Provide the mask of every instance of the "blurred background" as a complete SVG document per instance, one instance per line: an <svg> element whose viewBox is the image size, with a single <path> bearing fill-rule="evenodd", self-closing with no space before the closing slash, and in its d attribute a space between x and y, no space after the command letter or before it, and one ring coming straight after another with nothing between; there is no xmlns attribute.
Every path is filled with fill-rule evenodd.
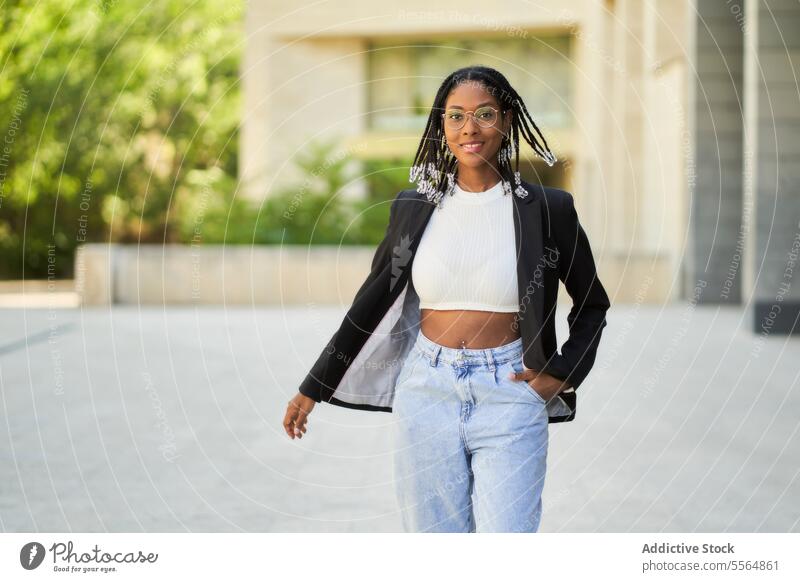
<svg viewBox="0 0 800 582"><path fill-rule="evenodd" d="M789 332L800 311L797 291L781 292L788 251L795 247L800 207L797 198L800 111L792 58L797 56L797 3L790 0L755 3L748 13L744 2L594 1L541 2L527 11L513 2L484 14L480 6L413 3L386 12L364 13L360 2L298 4L201 1L132 7L113 2L9 3L4 6L0 106L6 125L1 177L0 272L10 293L40 290L44 279L75 303L209 303L342 302L358 287L353 280L336 297L293 267L272 265L275 244L313 254L317 247L375 245L383 235L390 200L409 184L408 173L437 87L449 72L466 64L482 63L500 69L520 93L559 161L552 169L523 148L522 178L571 191L616 302L661 302L692 297L699 281L705 286L697 302L742 305L755 333L779 293L784 300L770 331ZM220 245L259 245L260 269L229 258L224 267ZM197 285L192 279L212 270L232 273L226 284ZM165 253L176 253L165 278L157 275ZM275 289L277 279L294 281L289 295ZM182 250L194 247L194 275ZM347 281L363 273L363 253L353 255L359 268ZM139 287L135 298L126 291L133 282ZM23 298L7 294L6 303Z"/></svg>
<svg viewBox="0 0 800 582"><path fill-rule="evenodd" d="M448 73L469 63L497 67L518 91L559 162L550 168L524 143L520 167L524 180L571 191L613 305L592 381L582 391L581 416L565 427L569 443L554 439L552 480L546 491L544 530L798 530L796 455L799 287L793 279L800 243L800 88L795 65L800 57L800 4L795 0L524 0L490 4L470 0L402 3L169 0L146 4L94 0L11 2L0 6L0 371L7 435L1 438L0 522L5 530L379 530L400 528L391 495L384 416L319 407L306 440L288 443L280 425L283 409L362 283L386 226L390 201L403 189L437 88ZM559 309L570 305L562 288ZM586 502L575 511L575 494Z"/></svg>

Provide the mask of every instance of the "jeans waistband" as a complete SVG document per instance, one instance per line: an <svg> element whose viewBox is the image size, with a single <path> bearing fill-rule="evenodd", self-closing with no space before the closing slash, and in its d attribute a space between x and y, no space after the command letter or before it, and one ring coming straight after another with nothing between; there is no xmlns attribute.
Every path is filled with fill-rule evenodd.
<svg viewBox="0 0 800 582"><path fill-rule="evenodd" d="M521 359L522 353L522 337L518 338L510 342L497 347L480 349L454 348L443 346L426 337L420 329L414 345L429 359L431 366L435 366L440 362L447 364L472 365L485 365L492 369L497 365Z"/></svg>

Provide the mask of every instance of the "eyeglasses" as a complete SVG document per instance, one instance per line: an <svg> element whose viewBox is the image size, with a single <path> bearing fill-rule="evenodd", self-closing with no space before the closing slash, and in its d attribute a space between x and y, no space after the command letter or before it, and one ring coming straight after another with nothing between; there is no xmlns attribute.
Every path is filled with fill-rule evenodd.
<svg viewBox="0 0 800 582"><path fill-rule="evenodd" d="M496 123L499 117L498 110L490 106L485 106L477 109L473 112L459 109L450 109L441 114L446 128L452 130L459 130L466 124L467 114L472 114L474 119L481 127L488 128L493 127Z"/></svg>

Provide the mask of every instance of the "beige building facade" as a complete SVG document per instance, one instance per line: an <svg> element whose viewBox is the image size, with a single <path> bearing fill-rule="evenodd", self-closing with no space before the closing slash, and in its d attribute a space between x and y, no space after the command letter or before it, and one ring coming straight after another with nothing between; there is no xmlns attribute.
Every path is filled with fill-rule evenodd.
<svg viewBox="0 0 800 582"><path fill-rule="evenodd" d="M797 158L800 153L797 80L789 64L800 54L800 6L796 1L600 0L515 1L490 4L472 1L380 3L353 0L322 3L250 2L246 16L247 50L242 72L245 108L240 141L242 193L257 202L268 197L273 189L302 179L292 162L311 142L332 143L331 156L348 155L358 160L404 160L415 153L435 91L448 72L468 64L484 64L499 69L519 91L559 162L550 169L524 144L523 178L572 191L612 302L658 303L673 300L740 305L751 310L754 329L776 300L783 308L772 324L777 331L799 307L800 290L782 292L787 262L798 229ZM344 188L343 195L360 195L366 186L358 179Z"/></svg>

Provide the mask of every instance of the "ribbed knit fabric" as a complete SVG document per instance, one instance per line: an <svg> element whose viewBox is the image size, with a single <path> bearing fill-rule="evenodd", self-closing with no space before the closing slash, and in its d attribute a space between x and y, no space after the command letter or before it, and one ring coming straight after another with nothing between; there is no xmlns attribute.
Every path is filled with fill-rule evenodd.
<svg viewBox="0 0 800 582"><path fill-rule="evenodd" d="M505 312L517 312L519 307L512 197L505 194L499 181L494 187L482 192L468 192L456 185L454 194L443 197L441 210L435 209L424 232L412 264L412 280L420 301L420 308L443 310L471 310Z"/></svg>

